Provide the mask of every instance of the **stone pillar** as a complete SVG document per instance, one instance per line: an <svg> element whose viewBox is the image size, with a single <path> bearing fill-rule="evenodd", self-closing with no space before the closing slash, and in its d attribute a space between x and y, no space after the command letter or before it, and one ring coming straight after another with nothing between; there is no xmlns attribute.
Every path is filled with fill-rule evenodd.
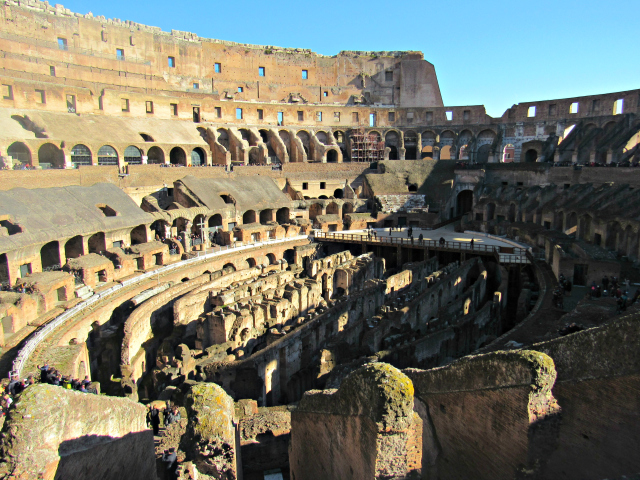
<svg viewBox="0 0 640 480"><path fill-rule="evenodd" d="M10 169L14 168L13 167L13 160L11 156L0 156L0 167L4 167L5 166Z"/></svg>
<svg viewBox="0 0 640 480"><path fill-rule="evenodd" d="M572 153L571 160L573 164L576 164L578 160L578 151L576 150L575 149Z"/></svg>
<svg viewBox="0 0 640 480"><path fill-rule="evenodd" d="M422 139L421 132L417 132L416 151L416 159L420 160L422 158L421 153L422 155Z"/></svg>
<svg viewBox="0 0 640 480"><path fill-rule="evenodd" d="M596 159L596 151L594 150L590 152L589 158L589 162L591 163L595 163Z"/></svg>
<svg viewBox="0 0 640 480"><path fill-rule="evenodd" d="M64 159L64 168L66 169L70 169L74 168L74 166L72 162L70 151L64 150L63 149Z"/></svg>
<svg viewBox="0 0 640 480"><path fill-rule="evenodd" d="M612 150L608 150L607 152L606 163L609 164L613 162L613 152Z"/></svg>

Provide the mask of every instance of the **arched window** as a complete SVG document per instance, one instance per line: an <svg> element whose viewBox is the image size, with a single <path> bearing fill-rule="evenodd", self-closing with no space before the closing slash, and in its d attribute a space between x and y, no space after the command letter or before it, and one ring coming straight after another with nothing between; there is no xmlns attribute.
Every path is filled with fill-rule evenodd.
<svg viewBox="0 0 640 480"><path fill-rule="evenodd" d="M89 148L82 144L78 144L73 147L71 151L71 158L72 162L76 167L80 165L91 165L92 163L91 152Z"/></svg>
<svg viewBox="0 0 640 480"><path fill-rule="evenodd" d="M124 155L124 159L126 163L131 164L142 164L142 156L140 151L137 147L133 146L128 146L125 150Z"/></svg>
<svg viewBox="0 0 640 480"><path fill-rule="evenodd" d="M7 151L7 155L12 157L15 163L17 161L23 164L30 165L32 161L31 152L25 144L21 142L16 142L8 147Z"/></svg>
<svg viewBox="0 0 640 480"><path fill-rule="evenodd" d="M194 166L198 166L205 165L206 163L206 155L203 149L199 147L197 147L192 150L191 155L191 165Z"/></svg>
<svg viewBox="0 0 640 480"><path fill-rule="evenodd" d="M118 165L118 155L115 149L108 145L106 145L101 147L98 151L98 165Z"/></svg>

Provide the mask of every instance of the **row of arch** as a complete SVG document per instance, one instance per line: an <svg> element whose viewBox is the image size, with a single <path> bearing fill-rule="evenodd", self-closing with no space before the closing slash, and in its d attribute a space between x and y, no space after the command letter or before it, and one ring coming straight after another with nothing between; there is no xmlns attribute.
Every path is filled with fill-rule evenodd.
<svg viewBox="0 0 640 480"><path fill-rule="evenodd" d="M187 154L182 147L176 146L169 151L169 163L176 165L188 165L197 166L207 164L207 155L204 149L200 147L193 148L190 153L190 162L187 161ZM65 158L64 151L53 143L45 143L39 147L37 155L39 165L47 164L57 168L62 168L65 164ZM20 162L27 165L33 165L33 155L30 148L24 142L15 142L7 148L7 155ZM76 144L71 149L70 154L72 163L76 166L93 164L93 154L90 148L83 144ZM119 155L116 149L110 145L103 145L97 151L97 165L119 165ZM143 164L144 151L138 147L131 145L124 149L123 161L130 165ZM165 164L165 153L163 149L157 146L152 146L147 151L147 164Z"/></svg>

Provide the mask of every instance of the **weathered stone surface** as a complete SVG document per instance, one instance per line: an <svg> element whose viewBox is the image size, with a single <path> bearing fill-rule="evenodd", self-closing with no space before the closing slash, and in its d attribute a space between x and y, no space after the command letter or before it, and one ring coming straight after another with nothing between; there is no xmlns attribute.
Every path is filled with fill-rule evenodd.
<svg viewBox="0 0 640 480"><path fill-rule="evenodd" d="M6 475L10 472L18 479L41 478L87 479L94 478L120 480L126 478L155 479L155 462L152 432L146 428L145 421L146 410L144 406L126 399L87 394L49 385L34 385L23 392L4 425L2 443L2 456L4 460L0 474Z"/></svg>

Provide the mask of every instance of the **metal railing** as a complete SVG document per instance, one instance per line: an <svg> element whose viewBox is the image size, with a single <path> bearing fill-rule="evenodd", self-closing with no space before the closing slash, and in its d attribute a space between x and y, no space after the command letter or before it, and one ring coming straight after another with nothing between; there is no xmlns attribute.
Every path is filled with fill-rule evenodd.
<svg viewBox="0 0 640 480"><path fill-rule="evenodd" d="M313 235L317 239L340 241L375 243L390 245L394 245L417 246L427 248L456 250L491 254L495 253L502 254L508 254L522 256L526 255L527 250L523 248L507 246L484 245L476 243L472 246L471 242L449 241L440 242L439 240L420 240L415 238L376 236L365 234L351 234L314 231Z"/></svg>
<svg viewBox="0 0 640 480"><path fill-rule="evenodd" d="M96 293L91 297L63 313L43 326L31 335L20 350L13 362L13 372L21 378L23 369L30 356L40 343L55 329L87 308L127 287L134 285L144 280L158 277L173 270L208 260L224 253L243 250L271 244L297 241L310 238L304 235L289 238L277 239L236 247L220 247L217 251L197 256L193 258L165 266L124 281L100 293Z"/></svg>

